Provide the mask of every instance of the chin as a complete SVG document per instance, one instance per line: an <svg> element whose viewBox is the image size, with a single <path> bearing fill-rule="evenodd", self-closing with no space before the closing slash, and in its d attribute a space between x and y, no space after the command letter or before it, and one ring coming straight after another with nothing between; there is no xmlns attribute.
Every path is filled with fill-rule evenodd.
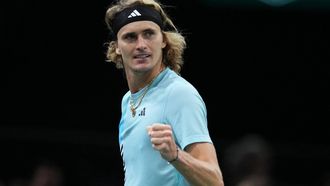
<svg viewBox="0 0 330 186"><path fill-rule="evenodd" d="M149 65L145 64L138 64L140 65L136 65L133 67L134 71L145 72L150 70L153 68Z"/></svg>

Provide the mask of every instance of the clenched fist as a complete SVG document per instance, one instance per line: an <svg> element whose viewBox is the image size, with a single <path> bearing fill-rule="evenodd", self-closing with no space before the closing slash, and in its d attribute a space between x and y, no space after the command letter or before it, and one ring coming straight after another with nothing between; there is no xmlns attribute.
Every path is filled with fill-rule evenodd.
<svg viewBox="0 0 330 186"><path fill-rule="evenodd" d="M158 123L155 123L147 127L147 131L151 141L153 148L159 151L161 155L166 161L170 162L177 159L178 155L177 146L174 139L172 128L170 125Z"/></svg>

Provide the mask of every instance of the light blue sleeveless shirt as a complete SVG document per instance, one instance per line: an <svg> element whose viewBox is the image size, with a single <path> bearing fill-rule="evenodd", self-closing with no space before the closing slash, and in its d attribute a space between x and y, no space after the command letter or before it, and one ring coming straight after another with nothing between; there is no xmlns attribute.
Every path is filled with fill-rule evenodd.
<svg viewBox="0 0 330 186"><path fill-rule="evenodd" d="M207 114L205 105L197 90L188 82L169 68L167 68L159 74L150 86L139 107L137 108L135 117L132 117L129 101L131 95L129 90L123 97L121 107L122 111L122 115L119 126L119 141L121 153L123 159L125 175L125 186L184 186L189 185L185 179L174 167L161 157L159 151L153 149L147 131L147 127L153 123L162 123L171 125L173 130L176 142L179 147L183 149L188 145L197 142L207 142L212 143L207 126ZM132 95L136 103L138 99L143 93L145 89L143 89Z"/></svg>

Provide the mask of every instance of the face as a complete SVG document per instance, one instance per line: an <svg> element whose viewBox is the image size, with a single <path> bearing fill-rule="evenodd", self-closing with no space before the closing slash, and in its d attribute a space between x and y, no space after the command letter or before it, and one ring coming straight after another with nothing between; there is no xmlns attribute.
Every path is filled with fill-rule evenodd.
<svg viewBox="0 0 330 186"><path fill-rule="evenodd" d="M155 23L151 21L137 21L128 24L122 27L119 31L117 35L117 44L116 53L122 56L123 62L126 72L144 72L149 71L156 68L161 66L162 60L162 50L166 45L165 41L163 40L163 36L159 26Z"/></svg>

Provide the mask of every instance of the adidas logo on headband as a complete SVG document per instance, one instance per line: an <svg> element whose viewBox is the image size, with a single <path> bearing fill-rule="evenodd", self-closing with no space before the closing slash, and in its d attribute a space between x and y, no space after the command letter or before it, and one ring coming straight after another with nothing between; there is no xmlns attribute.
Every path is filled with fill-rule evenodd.
<svg viewBox="0 0 330 186"><path fill-rule="evenodd" d="M140 4L132 7L127 7L129 8L124 9L120 12L114 17L113 22L111 26L114 34L116 36L119 30L124 26L132 22L139 21L151 21L157 24L163 30L164 27L162 17L160 13L155 9L149 6L148 6Z"/></svg>
<svg viewBox="0 0 330 186"><path fill-rule="evenodd" d="M136 10L132 11L128 17L129 18L136 17L137 16L141 16L141 14L135 9Z"/></svg>

